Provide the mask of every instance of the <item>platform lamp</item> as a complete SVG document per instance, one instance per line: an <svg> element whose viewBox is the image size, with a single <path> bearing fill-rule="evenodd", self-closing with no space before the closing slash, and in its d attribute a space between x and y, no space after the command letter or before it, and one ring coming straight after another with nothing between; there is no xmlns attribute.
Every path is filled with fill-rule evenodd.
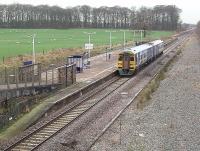
<svg viewBox="0 0 200 151"><path fill-rule="evenodd" d="M26 37L31 38L32 38L32 61L34 65L36 62L35 48L35 40L36 34L32 34L34 35L29 35Z"/></svg>

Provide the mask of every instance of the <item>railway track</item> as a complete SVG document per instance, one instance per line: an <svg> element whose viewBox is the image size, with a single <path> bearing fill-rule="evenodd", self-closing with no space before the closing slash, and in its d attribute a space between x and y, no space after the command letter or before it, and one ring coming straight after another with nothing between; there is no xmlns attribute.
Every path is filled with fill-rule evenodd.
<svg viewBox="0 0 200 151"><path fill-rule="evenodd" d="M16 143L5 149L5 151L9 150L16 151L28 151L36 149L42 144L49 139L66 127L85 113L98 103L103 100L119 88L128 81L131 79L129 78L120 78L116 76L117 77L114 77L110 80L105 83L104 86L102 86L101 90L94 91L85 97L84 98L81 102L81 103L66 111L61 113L46 124L32 132L31 134L23 138ZM96 137L93 144L98 140L98 139L106 130L120 115L132 102L134 98L129 102L124 109L119 112L102 132L101 134ZM185 41L186 37L183 37L182 39L176 42L167 48L164 52L165 56L167 54L173 49ZM134 96L136 97L137 95L140 91Z"/></svg>
<svg viewBox="0 0 200 151"><path fill-rule="evenodd" d="M114 77L110 80L108 82L102 89L102 91L99 91L87 97L79 104L67 111L63 113L62 113L54 119L42 127L38 129L33 132L28 136L19 141L15 144L6 149L6 150L17 151L28 151L33 150L37 148L46 141L50 138L54 136L56 134L75 120L85 113L91 108L108 96L111 94L129 80L131 78L120 78L117 76L115 77ZM100 98L99 97L98 93L101 93Z"/></svg>
<svg viewBox="0 0 200 151"><path fill-rule="evenodd" d="M119 117L130 105L131 104L132 104L134 100L138 95L145 87L144 87L138 91L130 100L114 117L105 127L94 139L92 143L89 145L88 146L86 150L87 151L89 151L92 147L99 139L107 130ZM163 53L164 53L165 57L164 55L165 58L167 54L171 52L179 46L185 42L186 42L189 36L187 35L183 35L185 36L181 36L181 39L177 41L166 49L165 49ZM153 80L158 74L160 72L156 72L152 77L150 81L149 82Z"/></svg>

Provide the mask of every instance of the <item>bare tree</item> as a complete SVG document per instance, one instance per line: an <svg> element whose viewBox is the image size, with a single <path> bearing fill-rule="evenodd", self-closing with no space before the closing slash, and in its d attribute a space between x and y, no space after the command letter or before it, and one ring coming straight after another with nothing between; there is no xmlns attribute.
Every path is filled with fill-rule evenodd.
<svg viewBox="0 0 200 151"><path fill-rule="evenodd" d="M81 28L79 27L87 28L91 27L96 28L120 28L143 29L141 28L164 30L176 30L180 23L179 15L181 11L180 9L173 5L159 5L152 8L142 7L137 10L133 7L131 9L124 7L116 6L112 7L108 7L104 6L97 8L92 8L86 5L74 7L68 7L64 9L57 6L52 6L52 7L45 5L34 6L30 5L13 4L11 5L0 5L0 27L3 28Z"/></svg>

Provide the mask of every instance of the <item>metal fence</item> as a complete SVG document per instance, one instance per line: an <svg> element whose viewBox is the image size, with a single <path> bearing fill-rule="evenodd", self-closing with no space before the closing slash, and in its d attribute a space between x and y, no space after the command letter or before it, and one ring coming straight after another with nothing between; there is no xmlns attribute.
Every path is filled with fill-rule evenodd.
<svg viewBox="0 0 200 151"><path fill-rule="evenodd" d="M0 71L0 101L1 101L15 97L32 94L33 93L35 93L35 89L36 89L54 86L55 87L66 87L76 82L76 68L75 64L68 65L64 65L60 67L55 67L52 63L50 66L46 67L47 66L44 67L40 64L34 64L32 65L24 66L16 68L5 68L4 70Z"/></svg>

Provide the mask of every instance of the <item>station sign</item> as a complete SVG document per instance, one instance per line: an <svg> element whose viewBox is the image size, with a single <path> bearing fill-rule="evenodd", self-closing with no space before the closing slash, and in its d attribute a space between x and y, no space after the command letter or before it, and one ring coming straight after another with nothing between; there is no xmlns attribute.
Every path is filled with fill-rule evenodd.
<svg viewBox="0 0 200 151"><path fill-rule="evenodd" d="M93 44L90 44L86 43L85 45L85 49L88 50L93 49Z"/></svg>

